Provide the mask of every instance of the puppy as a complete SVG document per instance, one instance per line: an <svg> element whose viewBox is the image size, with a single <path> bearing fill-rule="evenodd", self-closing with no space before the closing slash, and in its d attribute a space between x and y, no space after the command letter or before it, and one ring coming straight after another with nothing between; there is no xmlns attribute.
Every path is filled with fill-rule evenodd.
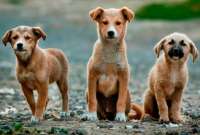
<svg viewBox="0 0 200 135"><path fill-rule="evenodd" d="M118 9L105 9L98 7L90 11L89 14L93 21L95 21L97 25L98 40L96 42L94 46L92 55L88 61L87 70L87 88L86 92L88 107L89 112L87 116L88 120L96 121L98 119L104 119L122 121L127 121L126 116L130 111L131 107L136 113L134 118L140 119L141 115L141 108L135 104L131 104L131 100L128 86L129 82L130 72L128 61L126 53L126 45L125 38L127 26L127 23L130 22L134 15L134 14L129 8L125 7Z"/></svg>
<svg viewBox="0 0 200 135"><path fill-rule="evenodd" d="M159 58L151 70L149 76L149 86L145 94L144 103L144 109L145 113L156 118L159 118L160 122L167 122L171 121L175 123L179 123L183 121L180 112L181 106L181 102L183 91L187 84L188 80L188 73L187 62L189 58L189 54L192 54L194 62L197 58L199 53L195 45L185 34L179 33L173 33L163 38L156 44L154 49L156 54ZM161 51L165 52L159 57Z"/></svg>
<svg viewBox="0 0 200 135"><path fill-rule="evenodd" d="M41 49L38 44L40 37L45 41L46 36L45 32L41 28L37 27L22 26L18 26L6 32L3 37L2 40L5 46L9 42L16 56L16 76L21 86L21 88L24 94L32 112L31 122L37 122L43 118L43 114L45 110L48 100L48 85L51 83L56 82L59 88L62 98L62 111L61 115L65 115L68 110L68 80L67 82L68 74L68 62L63 52L57 49L51 49L53 48L45 49ZM34 89L38 94L38 98L36 102L35 102L33 94Z"/></svg>

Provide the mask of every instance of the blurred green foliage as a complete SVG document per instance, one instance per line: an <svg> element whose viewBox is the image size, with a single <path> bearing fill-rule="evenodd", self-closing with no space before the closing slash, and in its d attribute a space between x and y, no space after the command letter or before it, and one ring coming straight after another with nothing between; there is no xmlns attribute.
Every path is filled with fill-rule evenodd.
<svg viewBox="0 0 200 135"><path fill-rule="evenodd" d="M13 4L18 5L24 2L24 0L8 0L9 3Z"/></svg>
<svg viewBox="0 0 200 135"><path fill-rule="evenodd" d="M136 13L136 18L141 19L145 19L170 20L184 20L191 19L200 18L200 0L190 0L179 3L153 3L140 8Z"/></svg>

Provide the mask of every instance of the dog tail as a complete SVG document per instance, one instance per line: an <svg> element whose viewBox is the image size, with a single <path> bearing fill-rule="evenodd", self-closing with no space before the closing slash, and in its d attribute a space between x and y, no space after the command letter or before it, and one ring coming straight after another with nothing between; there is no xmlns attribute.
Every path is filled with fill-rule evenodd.
<svg viewBox="0 0 200 135"><path fill-rule="evenodd" d="M132 119L141 120L143 118L144 114L143 106L142 105L134 104L136 103L131 103L131 109L128 115L128 119L131 120Z"/></svg>

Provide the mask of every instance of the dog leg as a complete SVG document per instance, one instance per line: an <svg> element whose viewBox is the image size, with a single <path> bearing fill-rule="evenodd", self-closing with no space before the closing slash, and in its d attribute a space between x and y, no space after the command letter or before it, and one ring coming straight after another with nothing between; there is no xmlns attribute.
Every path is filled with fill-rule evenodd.
<svg viewBox="0 0 200 135"><path fill-rule="evenodd" d="M33 91L34 90L30 89L24 85L22 83L21 87L25 97L29 105L32 112L32 115L35 115L35 102L34 98Z"/></svg>
<svg viewBox="0 0 200 135"><path fill-rule="evenodd" d="M115 119L117 121L126 121L127 119L125 113L126 105L127 101L128 81L128 75L126 71L120 71L119 76L119 90L117 104L117 113Z"/></svg>
<svg viewBox="0 0 200 135"><path fill-rule="evenodd" d="M162 94L162 90L158 90L157 88L157 92L156 90L155 95L158 106L160 118L159 121L162 123L168 123L169 122L168 107L164 94L163 92Z"/></svg>
<svg viewBox="0 0 200 135"><path fill-rule="evenodd" d="M181 108L181 101L182 93L182 89L176 89L176 91L173 95L171 102L171 106L169 112L170 113L169 116L171 121L175 123L179 123L183 122L180 112Z"/></svg>
<svg viewBox="0 0 200 135"><path fill-rule="evenodd" d="M88 117L87 119L92 121L96 121L97 119L97 102L96 95L97 79L97 75L96 77L95 73L93 73L90 71L88 72L90 72L88 76L88 108L89 112L87 116Z"/></svg>
<svg viewBox="0 0 200 135"><path fill-rule="evenodd" d="M144 98L144 110L145 114L148 114L153 117L158 118L159 118L159 114L158 110L159 112L157 105L155 97L153 94L152 95L148 89L145 93Z"/></svg>
<svg viewBox="0 0 200 135"><path fill-rule="evenodd" d="M66 79L62 79L58 81L57 84L59 88L62 98L62 112L60 112L60 116L61 118L66 117L70 116L69 115L68 110L68 96L69 98L68 93L68 81Z"/></svg>
<svg viewBox="0 0 200 135"><path fill-rule="evenodd" d="M43 114L45 110L46 104L48 100L48 83L44 84L40 84L37 89L38 91L38 98L37 102L36 107L35 117L40 120L43 119Z"/></svg>

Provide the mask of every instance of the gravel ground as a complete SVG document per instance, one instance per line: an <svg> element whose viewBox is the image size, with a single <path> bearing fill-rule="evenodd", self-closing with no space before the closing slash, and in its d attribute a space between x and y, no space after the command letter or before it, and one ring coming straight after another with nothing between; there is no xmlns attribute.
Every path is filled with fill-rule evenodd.
<svg viewBox="0 0 200 135"><path fill-rule="evenodd" d="M0 135L2 132L10 134L14 132L14 134L71 134L75 135L78 134L82 135L89 134L148 134L146 135L156 134L179 135L200 134L200 105L199 101L200 97L200 68L200 59L194 64L190 61L188 65L190 73L190 81L184 93L182 109L182 113L185 119L185 123L177 125L175 124L159 124L156 120L133 121L122 123L108 121L90 122L81 120L81 116L86 112L85 90L86 86L86 63L92 51L93 44L97 37L95 25L89 21L88 10L99 4L96 2L92 3L86 8L82 8L84 3L73 2L68 0L67 2L71 2L71 7L65 3L68 8L61 10L63 8L62 3L60 6L51 3L46 5L44 9L36 5L45 6L41 3L37 4L38 0L32 3L29 1L24 5L15 7L10 5L0 6L0 35L8 29L14 26L23 24L28 25L38 25L42 26L47 34L47 40L39 42L42 48L53 47L63 49L70 62L70 99L69 101L71 113L69 119L60 120L58 114L61 109L60 97L56 85L49 86L49 96L50 100L45 115L45 120L37 125L30 125L30 121L31 114L15 78L15 58L10 47L1 47L0 50ZM149 71L155 60L155 56L152 49L154 45L159 39L165 35L175 31L184 32L190 36L192 40L196 43L199 49L200 39L200 20L195 20L183 22L144 21L137 20L130 23L128 29L127 41L128 45L128 56L132 71L130 86L133 102L142 103L142 96L147 84L146 79ZM145 2L129 2L130 7L136 8ZM113 2L108 2L108 5L105 1L99 5L111 6ZM124 4L120 2L114 6L118 7Z"/></svg>

